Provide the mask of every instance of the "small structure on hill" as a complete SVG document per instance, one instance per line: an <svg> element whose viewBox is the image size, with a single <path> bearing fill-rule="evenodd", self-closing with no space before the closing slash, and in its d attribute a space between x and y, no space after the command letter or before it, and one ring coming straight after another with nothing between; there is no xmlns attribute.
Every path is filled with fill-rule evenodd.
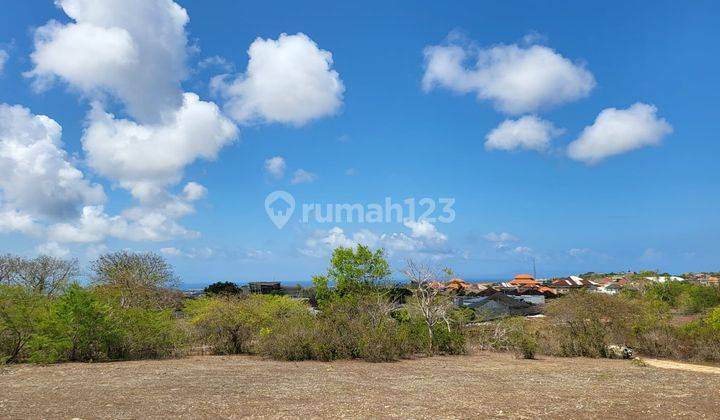
<svg viewBox="0 0 720 420"><path fill-rule="evenodd" d="M280 282L249 282L248 285L250 293L255 294L269 294L278 293L282 290Z"/></svg>
<svg viewBox="0 0 720 420"><path fill-rule="evenodd" d="M519 316L536 315L541 313L541 309L538 305L534 305L518 299L514 299L500 292L486 298L479 302L466 305L468 307L474 309L478 318L486 321L506 316Z"/></svg>
<svg viewBox="0 0 720 420"><path fill-rule="evenodd" d="M573 290L584 288L592 288L597 286L597 284L589 280L587 280L577 276L569 276L569 277L557 279L553 281L551 286L556 289L558 293L566 293Z"/></svg>
<svg viewBox="0 0 720 420"><path fill-rule="evenodd" d="M510 285L520 287L520 286L525 287L536 287L541 286L539 282L535 280L533 276L529 274L519 274L514 277L514 279L509 282Z"/></svg>

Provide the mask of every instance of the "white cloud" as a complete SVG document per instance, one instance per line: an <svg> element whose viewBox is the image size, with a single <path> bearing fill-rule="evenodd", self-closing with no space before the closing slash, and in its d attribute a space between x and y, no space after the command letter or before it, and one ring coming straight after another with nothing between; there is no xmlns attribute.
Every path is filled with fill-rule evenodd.
<svg viewBox="0 0 720 420"><path fill-rule="evenodd" d="M36 252L42 255L46 255L58 258L67 258L70 254L70 250L62 246L55 242L46 242L48 243L41 244L36 247Z"/></svg>
<svg viewBox="0 0 720 420"><path fill-rule="evenodd" d="M172 257L174 257L182 255L182 251L177 248L173 247L165 247L160 249L160 252L164 255Z"/></svg>
<svg viewBox="0 0 720 420"><path fill-rule="evenodd" d="M447 236L441 233L437 230L436 226L426 220L415 221L409 220L404 223L403 225L411 229L411 237L436 242L444 242L447 240Z"/></svg>
<svg viewBox="0 0 720 420"><path fill-rule="evenodd" d="M410 254L433 258L444 258L455 254L444 246L448 236L437 231L435 226L426 221L405 224L411 231L410 236L403 232L389 233L376 233L366 229L362 229L349 236L340 227L334 227L326 231L318 230L308 237L300 251L304 255L315 257L323 257L329 255L336 247L354 247L360 244L376 249L383 248L391 255L398 254Z"/></svg>
<svg viewBox="0 0 720 420"><path fill-rule="evenodd" d="M483 238L488 241L496 243L511 242L518 241L518 238L506 232L499 233L491 232L482 236Z"/></svg>
<svg viewBox="0 0 720 420"><path fill-rule="evenodd" d="M519 149L531 150L543 152L549 148L551 140L561 134L564 130L556 128L551 122L539 118L533 115L527 115L516 120L508 119L504 121L487 135L485 144L485 148L489 150L500 150L509 151Z"/></svg>
<svg viewBox="0 0 720 420"><path fill-rule="evenodd" d="M223 115L214 103L201 101L198 96L192 93L185 93L183 106L173 113L166 116L162 122L153 124L139 124L130 120L118 119L96 107L92 111L82 140L88 159L89 165L99 173L119 183L122 187L130 190L134 196L142 200L149 196L155 195L159 189L178 182L181 178L185 166L199 159L214 160L220 149L237 138L238 134L237 127Z"/></svg>
<svg viewBox="0 0 720 420"><path fill-rule="evenodd" d="M0 75L3 73L5 65L9 57L9 54L4 50L0 49Z"/></svg>
<svg viewBox="0 0 720 420"><path fill-rule="evenodd" d="M429 91L438 86L463 94L474 92L479 99L492 101L497 109L508 114L518 114L538 111L574 101L587 96L595 85L594 76L583 65L575 63L548 47L537 45L524 47L516 45L498 45L485 49L455 44L428 46L424 49L425 60L425 71L422 83L425 91Z"/></svg>
<svg viewBox="0 0 720 420"><path fill-rule="evenodd" d="M533 249L525 246L519 246L512 249L512 252L516 254L523 255L529 255L533 253Z"/></svg>
<svg viewBox="0 0 720 420"><path fill-rule="evenodd" d="M237 121L247 123L258 121L286 123L297 125L301 125L315 119L337 113L342 104L344 87L337 71L332 69L333 61L331 52L318 48L316 43L304 34L288 35L283 33L277 40L257 38L248 49L249 61L247 71L233 78L227 75L213 78L212 88L226 99L225 110Z"/></svg>
<svg viewBox="0 0 720 420"><path fill-rule="evenodd" d="M673 131L672 127L666 120L657 117L657 110L655 106L642 103L636 103L627 109L607 108L600 112L592 126L586 126L580 136L568 146L568 155L573 159L591 164L596 163L610 156L621 154L646 146L658 145L661 139Z"/></svg>
<svg viewBox="0 0 720 420"><path fill-rule="evenodd" d="M318 175L307 171L303 169L299 169L294 172L293 177L290 184L312 183L318 179Z"/></svg>
<svg viewBox="0 0 720 420"><path fill-rule="evenodd" d="M201 69L213 68L217 68L227 72L233 70L234 66L233 64L223 57L215 55L217 56L213 56L205 58L198 63L198 67Z"/></svg>
<svg viewBox="0 0 720 420"><path fill-rule="evenodd" d="M83 205L101 204L105 199L103 188L99 185L90 183L79 169L69 162L66 152L62 149L61 134L61 126L49 117L41 115L33 115L26 107L0 104L0 197L2 201L0 209L16 210L31 216L57 218L68 218L76 216ZM13 217L17 222L19 218Z"/></svg>
<svg viewBox="0 0 720 420"><path fill-rule="evenodd" d="M20 232L26 234L40 234L41 228L31 216L22 213L16 210L5 210L0 212L0 233Z"/></svg>
<svg viewBox="0 0 720 420"><path fill-rule="evenodd" d="M61 243L101 243L109 237L133 241L164 241L179 237L191 238L198 237L197 233L188 230L178 224L172 216L162 210L139 207L129 209L117 216L110 216L106 214L103 206L88 206L83 209L81 217L75 222L54 224L48 228L48 235L51 240Z"/></svg>
<svg viewBox="0 0 720 420"><path fill-rule="evenodd" d="M358 171L354 168L347 168L345 171L345 175L348 176L354 176L358 174Z"/></svg>
<svg viewBox="0 0 720 420"><path fill-rule="evenodd" d="M145 122L158 120L164 112L178 107L182 102L180 83L187 75L186 61L188 53L187 37L185 26L189 19L185 10L172 0L56 0L56 4L74 21L65 25L52 20L35 31L35 50L30 57L35 66L27 75L33 77L38 88L45 88L58 77L90 97L99 98L106 92L119 98L133 117Z"/></svg>
<svg viewBox="0 0 720 420"><path fill-rule="evenodd" d="M183 189L183 198L189 202L196 201L203 198L207 195L207 188L202 185L195 182L188 182Z"/></svg>
<svg viewBox="0 0 720 420"><path fill-rule="evenodd" d="M286 163L285 158L278 156L265 160L264 168L266 172L276 179L280 179L283 178L287 167Z"/></svg>

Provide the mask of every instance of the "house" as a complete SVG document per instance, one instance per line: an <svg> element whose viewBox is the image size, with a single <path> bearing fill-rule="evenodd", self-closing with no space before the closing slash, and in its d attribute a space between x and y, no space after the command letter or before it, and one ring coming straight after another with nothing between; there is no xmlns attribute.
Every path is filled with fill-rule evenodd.
<svg viewBox="0 0 720 420"><path fill-rule="evenodd" d="M514 279L509 282L510 285L515 286L536 287L540 285L540 283L534 279L532 275L526 274L519 274L514 277Z"/></svg>
<svg viewBox="0 0 720 420"><path fill-rule="evenodd" d="M556 289L560 293L566 293L573 290L584 288L589 288L597 286L597 284L589 280L586 280L580 277L576 276L569 276L569 277L557 279L552 282L552 287Z"/></svg>
<svg viewBox="0 0 720 420"><path fill-rule="evenodd" d="M471 303L466 306L475 310L477 316L481 319L486 320L490 320L506 316L517 316L536 315L541 313L540 307L526 302L522 300L512 298L500 292L498 292L477 303Z"/></svg>
<svg viewBox="0 0 720 420"><path fill-rule="evenodd" d="M462 279L458 278L454 278L447 282L446 287L447 290L457 291L461 291L466 289L470 287L470 283L468 283Z"/></svg>
<svg viewBox="0 0 720 420"><path fill-rule="evenodd" d="M280 293L282 290L280 282L249 282L248 285L250 293L255 294L267 294Z"/></svg>
<svg viewBox="0 0 720 420"><path fill-rule="evenodd" d="M609 283L604 285L596 288L594 291L607 294L614 295L618 293L623 289L623 285L622 285L617 282L611 282Z"/></svg>

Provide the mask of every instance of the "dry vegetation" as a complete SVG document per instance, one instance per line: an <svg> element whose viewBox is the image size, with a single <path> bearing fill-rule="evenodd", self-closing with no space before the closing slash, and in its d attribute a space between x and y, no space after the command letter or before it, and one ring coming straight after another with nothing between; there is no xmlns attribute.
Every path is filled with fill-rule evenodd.
<svg viewBox="0 0 720 420"><path fill-rule="evenodd" d="M311 417L512 418L716 418L720 408L720 375L640 366L630 361L580 358L542 358L538 360L521 360L505 354L483 352L475 355L425 358L382 364L355 361L315 362L286 362L266 360L251 356L200 356L180 359L89 364L71 363L47 366L25 365L5 366L0 377L0 418L168 418Z"/></svg>

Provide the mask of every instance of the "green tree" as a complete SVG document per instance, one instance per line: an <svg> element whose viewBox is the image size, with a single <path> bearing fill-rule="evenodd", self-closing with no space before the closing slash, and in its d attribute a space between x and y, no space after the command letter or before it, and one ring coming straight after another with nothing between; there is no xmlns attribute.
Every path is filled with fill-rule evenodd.
<svg viewBox="0 0 720 420"><path fill-rule="evenodd" d="M204 294L214 294L237 295L242 294L242 289L236 284L232 282L216 282L211 284L204 288Z"/></svg>
<svg viewBox="0 0 720 420"><path fill-rule="evenodd" d="M33 349L32 360L43 362L76 361L91 361L108 359L119 343L120 334L112 318L111 307L100 300L91 290L83 288L76 284L72 284L63 295L53 302L46 319L42 322L41 331L30 344Z"/></svg>
<svg viewBox="0 0 720 420"><path fill-rule="evenodd" d="M316 276L312 279L317 289L319 301L328 296L329 282L333 282L335 286L335 293L342 295L365 292L375 290L381 281L387 280L391 273L383 248L372 252L368 246L358 245L356 249L349 247L339 247L334 250L331 259L331 263L325 276Z"/></svg>
<svg viewBox="0 0 720 420"><path fill-rule="evenodd" d="M47 298L40 294L30 289L17 286L0 286L0 361L13 362L19 359L27 344L37 331L39 323L46 310Z"/></svg>

